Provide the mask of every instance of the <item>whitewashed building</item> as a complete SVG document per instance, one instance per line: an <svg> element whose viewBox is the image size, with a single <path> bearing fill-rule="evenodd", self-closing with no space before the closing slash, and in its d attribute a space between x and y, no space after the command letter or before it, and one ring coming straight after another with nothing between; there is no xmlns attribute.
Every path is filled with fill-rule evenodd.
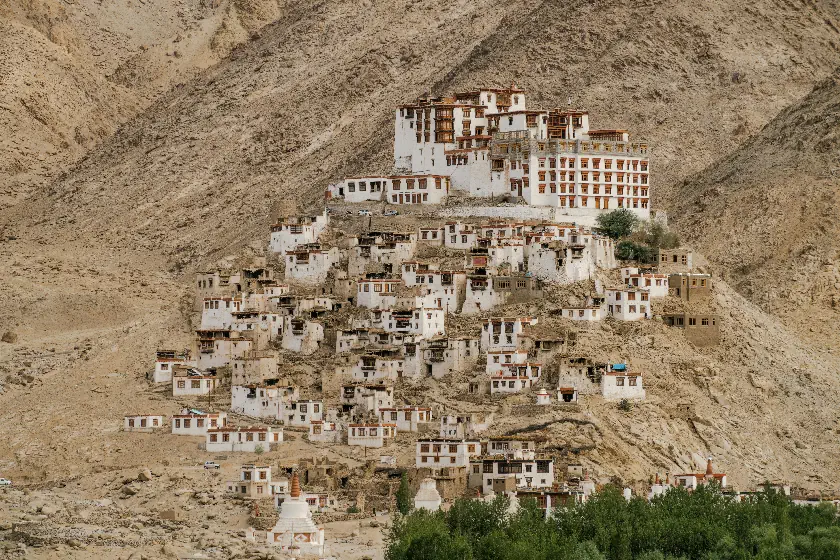
<svg viewBox="0 0 840 560"><path fill-rule="evenodd" d="M602 396L608 400L619 400L623 399L634 400L644 400L646 395L643 385L643 379L642 374L628 371L626 367L618 368L616 364L603 374L601 380Z"/></svg>
<svg viewBox="0 0 840 560"><path fill-rule="evenodd" d="M650 318L651 314L650 299L650 293L648 289L644 288L627 288L623 289L606 290L606 295L607 311L608 315L618 320L627 321L633 321Z"/></svg>
<svg viewBox="0 0 840 560"><path fill-rule="evenodd" d="M426 431L431 426L433 421L431 409L427 407L411 406L389 408L385 407L379 407L379 417L382 422L396 424L399 431L408 432L415 432Z"/></svg>
<svg viewBox="0 0 840 560"><path fill-rule="evenodd" d="M270 451L275 446L283 441L283 431L277 428L269 427L218 427L208 429L206 434L205 449L209 452L256 452L258 448L266 452Z"/></svg>
<svg viewBox="0 0 840 560"><path fill-rule="evenodd" d="M281 386L277 384L248 384L246 385L232 385L231 390L231 411L248 416L262 418L279 418L282 404L297 400L299 395L297 386Z"/></svg>
<svg viewBox="0 0 840 560"><path fill-rule="evenodd" d="M123 431L128 432L152 432L164 427L165 421L165 416L161 415L133 414L124 416Z"/></svg>
<svg viewBox="0 0 840 560"><path fill-rule="evenodd" d="M174 435L199 436L205 436L209 429L223 427L227 426L227 413L223 412L211 413L206 413L199 411L194 411L186 410L181 413L173 416L171 420L171 433Z"/></svg>
<svg viewBox="0 0 840 560"><path fill-rule="evenodd" d="M437 438L421 439L416 442L415 468L422 468L467 467L471 459L481 455L482 447L480 441L470 441L463 439Z"/></svg>
<svg viewBox="0 0 840 560"><path fill-rule="evenodd" d="M283 255L301 245L317 243L321 234L329 224L329 215L325 210L322 215L314 216L296 216L283 219L272 225L269 246L270 251Z"/></svg>
<svg viewBox="0 0 840 560"><path fill-rule="evenodd" d="M340 425L334 422L330 422L321 420L311 420L309 427L309 441L324 443L341 443L343 433Z"/></svg>
<svg viewBox="0 0 840 560"><path fill-rule="evenodd" d="M278 417L286 426L299 427L308 427L312 421L318 421L323 420L324 414L324 409L323 402L312 400L297 400L287 403L283 403Z"/></svg>
<svg viewBox="0 0 840 560"><path fill-rule="evenodd" d="M351 446L357 446L373 448L381 448L391 442L397 435L397 428L396 424L388 423L364 424L351 424L348 425L347 444Z"/></svg>
<svg viewBox="0 0 840 560"><path fill-rule="evenodd" d="M335 247L327 249L318 244L298 246L294 249L286 251L286 278L300 282L307 282L317 284L321 284L326 280L328 272L340 262L340 250Z"/></svg>

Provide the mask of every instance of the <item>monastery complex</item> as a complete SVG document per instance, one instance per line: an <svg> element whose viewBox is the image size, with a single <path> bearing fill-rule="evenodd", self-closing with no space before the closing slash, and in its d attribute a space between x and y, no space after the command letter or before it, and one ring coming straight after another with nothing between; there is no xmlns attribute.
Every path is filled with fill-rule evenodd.
<svg viewBox="0 0 840 560"><path fill-rule="evenodd" d="M649 147L625 130L591 128L587 111L527 109L525 91L513 86L505 89L479 89L415 102L396 107L393 174L341 178L326 189L326 208L308 215L283 215L265 235L266 255L247 267L203 271L195 279L196 330L191 348L159 350L148 380L185 405L183 412L168 419L152 411L126 411L123 430L193 438L210 460L220 455L241 463L240 477L224 487L236 499L266 500L279 518L263 527L248 527L246 538L294 553L324 555L330 538L318 521L325 515L393 509L393 482L407 472L418 508L435 510L464 495L484 499L499 494L534 499L545 509L583 501L601 484L597 465L586 458L561 454L541 436L504 429L514 420L548 412L559 415L607 406L631 410L657 391L657 374L628 356L600 352L582 343L603 325L657 324L699 348L717 345L721 337L720 320L713 307L714 279L695 263L690 248L662 249L651 262L619 261L614 240L595 226L599 215L626 208L643 221L651 218ZM727 488L727 478L709 461L692 472L659 474L647 489L651 498L678 486L692 489L711 482ZM367 476L378 476L385 494L346 491L355 482L341 462L322 458L324 450L370 464ZM311 460L263 466L259 455L293 444L322 450ZM456 195L478 213L447 214Z"/></svg>

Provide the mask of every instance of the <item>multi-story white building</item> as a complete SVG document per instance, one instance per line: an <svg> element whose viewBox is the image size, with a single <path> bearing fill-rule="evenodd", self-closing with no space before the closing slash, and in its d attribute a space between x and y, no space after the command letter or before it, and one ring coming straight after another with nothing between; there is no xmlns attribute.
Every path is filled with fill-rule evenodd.
<svg viewBox="0 0 840 560"><path fill-rule="evenodd" d="M340 254L339 249L335 247L327 249L318 244L312 244L299 246L294 249L286 251L286 278L298 281L320 284L326 280L329 270L340 262Z"/></svg>
<svg viewBox="0 0 840 560"><path fill-rule="evenodd" d="M386 272L397 273L402 262L413 259L416 248L417 233L413 232L378 231L365 233L356 237L354 243L347 251L348 259L347 272L352 277L362 276L370 266L382 267Z"/></svg>
<svg viewBox="0 0 840 560"><path fill-rule="evenodd" d="M323 214L318 216L296 216L280 220L272 226L269 247L270 251L283 255L301 245L313 244L318 242L320 235L329 224L329 215L325 210Z"/></svg>
<svg viewBox="0 0 840 560"><path fill-rule="evenodd" d="M473 440L442 438L431 438L427 439L421 439L416 442L415 468L467 467L471 459L481 455L482 446L480 442Z"/></svg>
<svg viewBox="0 0 840 560"><path fill-rule="evenodd" d="M308 427L312 421L318 421L323 420L324 411L323 402L312 400L298 400L287 403L283 403L278 418L283 421L286 426L301 427Z"/></svg>
<svg viewBox="0 0 840 560"><path fill-rule="evenodd" d="M445 335L445 310L441 308L425 307L419 307L412 309L388 309L371 312L371 321L374 327L379 328L391 333L412 334L427 338L439 335Z"/></svg>
<svg viewBox="0 0 840 560"><path fill-rule="evenodd" d="M650 291L646 288L626 288L624 289L606 290L607 302L607 314L618 320L627 321L632 321L649 318L651 315L650 300Z"/></svg>
<svg viewBox="0 0 840 560"><path fill-rule="evenodd" d="M355 177L350 177L328 186L327 191L327 198L342 198L348 202L383 201L394 205L413 204L441 204L449 194L450 178L445 175L417 174L419 175Z"/></svg>
<svg viewBox="0 0 840 560"><path fill-rule="evenodd" d="M422 366L426 368L421 375L439 378L452 373L467 371L475 365L480 352L478 339L466 337L438 337L421 341L420 348L422 355Z"/></svg>
<svg viewBox="0 0 840 560"><path fill-rule="evenodd" d="M590 130L588 112L575 110L558 110L540 111L526 110L526 92L512 86L504 89L485 89L436 98L421 98L414 103L398 106L395 115L394 167L408 169L413 173L432 173L450 175L453 187L479 197L512 195L523 198L530 205L551 206L568 215L593 221L598 214L618 208L628 208L645 220L649 215L650 192L648 146L645 142L632 143L626 130Z"/></svg>
<svg viewBox="0 0 840 560"><path fill-rule="evenodd" d="M403 281L399 279L387 278L373 278L369 277L362 279L360 278L357 283L358 292L355 303L358 307L362 307L372 309L388 309L394 306L397 301L397 293L403 285Z"/></svg>
<svg viewBox="0 0 840 560"><path fill-rule="evenodd" d="M528 326L536 325L539 320L535 317L499 317L490 319L484 321L481 334L481 347L485 352L496 351L515 351L521 347L520 338L525 332Z"/></svg>
<svg viewBox="0 0 840 560"><path fill-rule="evenodd" d="M298 388L293 386L282 386L275 384L251 384L247 385L235 385L231 387L231 411L248 416L261 418L265 417L278 418L283 404L298 399Z"/></svg>
<svg viewBox="0 0 840 560"><path fill-rule="evenodd" d="M469 487L481 487L483 493L507 489L511 484L515 489L524 488L548 488L553 486L555 479L553 459L536 457L530 458L514 458L485 457L471 460L470 464Z"/></svg>
<svg viewBox="0 0 840 560"><path fill-rule="evenodd" d="M181 352L173 350L158 350L156 353L155 368L153 375L153 383L171 382L172 378L172 373L176 365L190 366L194 367L198 364L192 359L189 351L185 351Z"/></svg>
<svg viewBox="0 0 840 560"><path fill-rule="evenodd" d="M209 452L256 452L259 447L267 453L283 440L283 433L281 429L270 427L250 427L219 427L207 429L205 439L205 449Z"/></svg>
<svg viewBox="0 0 840 560"><path fill-rule="evenodd" d="M203 303L200 329L205 330L209 330L230 329L234 319L233 312L238 311L242 308L242 301L241 296L236 296L231 298L225 297L220 297L206 298Z"/></svg>
<svg viewBox="0 0 840 560"><path fill-rule="evenodd" d="M344 412L350 412L358 407L363 412L371 412L378 415L381 408L394 408L393 386L387 385L350 384L342 386L340 397L340 403Z"/></svg>
<svg viewBox="0 0 840 560"><path fill-rule="evenodd" d="M461 439L470 437L474 435L482 433L488 429L489 421L484 413L461 413L459 414L447 414L441 417L439 435L442 438L456 438Z"/></svg>
<svg viewBox="0 0 840 560"><path fill-rule="evenodd" d="M387 350L373 350L361 355L352 354L344 357L336 366L336 376L352 378L355 382L366 383L381 381L393 381L405 375L405 362L401 353L396 348Z"/></svg>
<svg viewBox="0 0 840 560"><path fill-rule="evenodd" d="M324 338L324 328L322 323L316 320L309 320L302 317L287 316L284 317L282 342L281 343L283 349L304 354L311 354L318 350Z"/></svg>
<svg viewBox="0 0 840 560"><path fill-rule="evenodd" d="M271 465L265 465L245 464L240 467L240 475L238 480L226 482L226 491L235 495L240 498L257 499L270 498L282 489L280 485L273 483L271 473Z"/></svg>

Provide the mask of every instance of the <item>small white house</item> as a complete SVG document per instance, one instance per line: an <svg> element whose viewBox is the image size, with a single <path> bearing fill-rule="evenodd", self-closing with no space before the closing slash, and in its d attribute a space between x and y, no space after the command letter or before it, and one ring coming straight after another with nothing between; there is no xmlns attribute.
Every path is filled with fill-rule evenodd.
<svg viewBox="0 0 840 560"><path fill-rule="evenodd" d="M613 368L602 375L601 385L602 387L602 396L607 400L619 400L623 399L638 400L644 400L646 395L643 387L642 376L640 373L631 373L625 368L617 370Z"/></svg>
<svg viewBox="0 0 840 560"><path fill-rule="evenodd" d="M342 431L340 426L334 422L329 422L321 420L312 420L309 426L309 441L313 442L330 443L341 443L342 437Z"/></svg>
<svg viewBox="0 0 840 560"><path fill-rule="evenodd" d="M225 412L211 413L206 413L198 411L183 411L181 414L173 415L171 423L171 433L175 435L198 436L205 436L209 429L223 427L227 426L227 415Z"/></svg>
<svg viewBox="0 0 840 560"><path fill-rule="evenodd" d="M126 415L124 418L123 430L127 432L153 432L163 427L165 422L165 417L161 415Z"/></svg>
<svg viewBox="0 0 840 560"><path fill-rule="evenodd" d="M195 362L191 360L189 352L180 352L172 350L158 350L156 354L155 369L153 375L153 383L171 382L174 368L177 365L196 366Z"/></svg>
<svg viewBox="0 0 840 560"><path fill-rule="evenodd" d="M504 375L491 377L490 388L491 395L502 395L519 393L531 387L532 383L532 379L526 376L511 375L511 376Z"/></svg>
<svg viewBox="0 0 840 560"><path fill-rule="evenodd" d="M557 400L559 404L574 404L578 403L578 390L573 387L559 387L557 390Z"/></svg>
<svg viewBox="0 0 840 560"><path fill-rule="evenodd" d="M603 307L591 305L590 306L572 307L565 307L561 309L562 317L571 320L585 322L595 322L603 320L605 315Z"/></svg>
<svg viewBox="0 0 840 560"><path fill-rule="evenodd" d="M409 406L404 407L390 408L380 408L379 411L380 420L384 423L395 423L399 431L410 432L418 432L424 427L430 426L432 422L432 416L431 409L426 407Z"/></svg>
<svg viewBox="0 0 840 560"><path fill-rule="evenodd" d="M442 438L452 438L463 439L483 432L487 430L489 425L489 420L485 414L480 412L470 413L448 414L441 417L440 423L439 436Z"/></svg>
<svg viewBox="0 0 840 560"><path fill-rule="evenodd" d="M539 320L535 317L499 317L484 321L481 334L481 348L486 351L517 350L520 346L520 336L524 334L528 326L536 325Z"/></svg>
<svg viewBox="0 0 840 560"><path fill-rule="evenodd" d="M350 424L348 427L348 439L347 444L351 446L357 446L373 448L380 448L388 444L397 435L397 428L396 424L388 423L380 423L376 424Z"/></svg>
<svg viewBox="0 0 840 560"><path fill-rule="evenodd" d="M205 449L209 452L255 452L259 448L267 452L283 440L283 433L281 429L270 427L220 427L208 429L206 434Z"/></svg>
<svg viewBox="0 0 840 560"><path fill-rule="evenodd" d="M176 373L173 379L172 385L173 395L177 397L182 396L186 397L195 396L203 396L215 391L220 382L218 378L214 375L208 375L203 372L195 373L199 370L192 370L188 375L180 376Z"/></svg>
<svg viewBox="0 0 840 560"><path fill-rule="evenodd" d="M241 466L239 480L235 481L229 481L226 486L226 491L241 498L254 499L258 499L269 498L282 489L272 482L271 469L271 465L263 465L247 464ZM283 487L287 487L286 483Z"/></svg>
<svg viewBox="0 0 840 560"><path fill-rule="evenodd" d="M621 269L621 275L622 283L628 287L647 289L651 298L667 297L669 290L669 275L646 272L641 272L639 268L633 267L626 267Z"/></svg>

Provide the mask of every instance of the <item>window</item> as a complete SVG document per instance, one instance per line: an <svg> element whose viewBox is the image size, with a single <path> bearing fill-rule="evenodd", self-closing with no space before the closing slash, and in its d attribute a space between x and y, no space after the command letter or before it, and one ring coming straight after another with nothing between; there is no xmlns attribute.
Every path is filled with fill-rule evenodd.
<svg viewBox="0 0 840 560"><path fill-rule="evenodd" d="M616 386L623 386L625 385L625 381L624 377L616 377Z"/></svg>
<svg viewBox="0 0 840 560"><path fill-rule="evenodd" d="M629 380L629 386L637 386L637 378L635 377L630 377Z"/></svg>
<svg viewBox="0 0 840 560"><path fill-rule="evenodd" d="M704 326L708 326L709 324L709 319L707 318L702 318L701 321L701 325Z"/></svg>
<svg viewBox="0 0 840 560"><path fill-rule="evenodd" d="M185 389L186 385L186 382L182 380L181 380L177 382L177 387L180 389Z"/></svg>
<svg viewBox="0 0 840 560"><path fill-rule="evenodd" d="M483 466L483 472L486 474L492 474L493 472L493 463L484 463Z"/></svg>
<svg viewBox="0 0 840 560"><path fill-rule="evenodd" d="M218 434L210 434L210 442L216 443L218 438L217 435Z"/></svg>
<svg viewBox="0 0 840 560"><path fill-rule="evenodd" d="M129 419L128 422L129 427L133 427L135 426L135 422L134 419Z"/></svg>
<svg viewBox="0 0 840 560"><path fill-rule="evenodd" d="M201 384L200 380L192 380L191 383L191 388L194 389L199 389L201 388Z"/></svg>
<svg viewBox="0 0 840 560"><path fill-rule="evenodd" d="M189 419L185 419L183 422L184 429L185 428L190 428L191 426L191 420Z"/></svg>

